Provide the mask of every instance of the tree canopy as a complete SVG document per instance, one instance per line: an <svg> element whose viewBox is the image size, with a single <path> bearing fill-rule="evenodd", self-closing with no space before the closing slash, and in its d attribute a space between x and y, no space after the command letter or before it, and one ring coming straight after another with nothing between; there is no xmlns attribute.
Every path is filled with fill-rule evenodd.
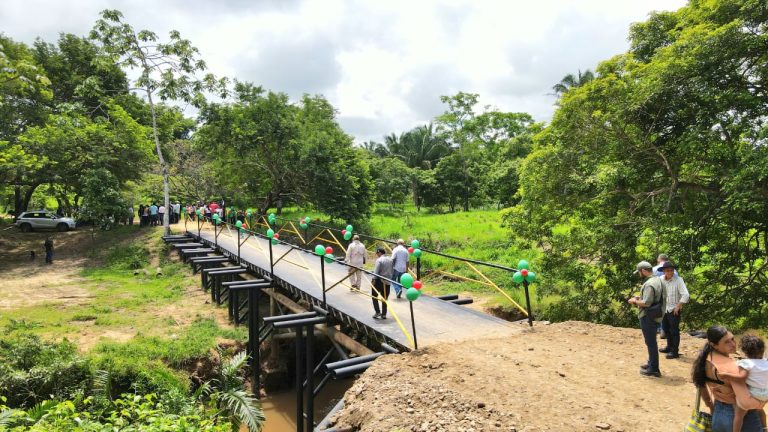
<svg viewBox="0 0 768 432"><path fill-rule="evenodd" d="M508 221L516 233L536 242L546 251L545 269L554 279L569 282L549 290L574 290L572 302L588 316L607 322L632 322L625 301L633 286L629 274L637 261L665 252L676 259L685 278L696 287L690 318L696 322L719 322L746 327L764 324L768 289L766 252L768 243L768 157L766 120L768 72L765 66L768 57L766 27L768 11L763 1L694 1L678 11L652 14L648 21L632 26L630 51L601 63L593 81L564 93L550 125L536 137L532 154L523 162L520 178L521 205L508 210Z"/></svg>

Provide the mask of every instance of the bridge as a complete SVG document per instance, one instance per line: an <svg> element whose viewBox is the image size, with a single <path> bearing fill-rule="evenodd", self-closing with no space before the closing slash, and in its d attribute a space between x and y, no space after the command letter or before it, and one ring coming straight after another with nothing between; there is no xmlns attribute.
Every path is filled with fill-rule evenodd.
<svg viewBox="0 0 768 432"><path fill-rule="evenodd" d="M388 320L373 319L371 281L375 274L363 268L353 268L363 272L363 290L352 289L348 282L351 266L341 260L315 254L312 246L335 245L343 255L345 249L332 230L322 227L312 239L307 228L303 231L287 220L280 224L260 216L250 227L274 230L278 234L270 238L260 232L248 230L223 221L186 220L184 234L163 237L200 274L203 288L210 291L212 303L227 305L230 318L235 325L246 323L249 329L248 349L252 360L254 389L260 388L260 346L274 331L292 331L297 341L296 358L297 390L297 431L304 431L301 419L306 419L307 430L314 430L313 399L328 379L350 376L363 371L380 355L412 350L437 344L472 339L509 336L521 331L520 325L462 306L455 296L434 297L422 294L416 301L395 298L394 293L387 299L378 298L388 305ZM335 347L316 362L313 356L316 328L325 333ZM280 308L270 308L270 316L261 317L258 306L265 293ZM417 258L415 276L419 277L420 263ZM325 373L316 386L315 376ZM530 318L529 312L515 303ZM335 355L340 361L330 362ZM484 276L488 283L494 283Z"/></svg>

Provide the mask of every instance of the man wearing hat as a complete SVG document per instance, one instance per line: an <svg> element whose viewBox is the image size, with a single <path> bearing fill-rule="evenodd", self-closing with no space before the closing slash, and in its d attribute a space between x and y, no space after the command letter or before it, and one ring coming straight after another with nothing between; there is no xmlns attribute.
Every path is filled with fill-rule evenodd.
<svg viewBox="0 0 768 432"><path fill-rule="evenodd" d="M657 269L663 272L663 276L659 278L666 289L666 307L664 316L662 322L662 329L667 336L667 347L658 350L662 353L666 353L666 358L670 359L679 358L680 328L680 324L681 312L683 305L688 303L689 299L689 293L683 279L676 273L674 264L667 260Z"/></svg>
<svg viewBox="0 0 768 432"><path fill-rule="evenodd" d="M639 274L643 278L644 282L641 290L641 295L629 299L628 303L639 308L638 315L642 332L648 353L648 362L641 367L640 374L646 376L660 377L661 373L659 367L659 356L656 335L657 324L661 322L663 313L666 308L666 294L664 285L659 277L653 277L653 267L648 261L642 261L637 264L635 274ZM649 316L649 312L653 313L658 316Z"/></svg>
<svg viewBox="0 0 768 432"><path fill-rule="evenodd" d="M367 251L365 247L360 241L359 235L353 235L353 241L349 244L346 255L345 262L354 266L354 267L348 267L348 271L350 275L351 290L357 289L359 290L361 286L361 271L356 268L355 267L361 267L365 264L366 261Z"/></svg>

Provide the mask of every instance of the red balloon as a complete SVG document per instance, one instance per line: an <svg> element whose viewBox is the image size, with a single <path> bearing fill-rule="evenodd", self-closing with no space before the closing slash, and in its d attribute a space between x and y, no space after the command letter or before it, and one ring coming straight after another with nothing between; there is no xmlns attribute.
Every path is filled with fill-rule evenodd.
<svg viewBox="0 0 768 432"><path fill-rule="evenodd" d="M418 280L414 281L412 287L418 290L419 290L423 287L422 282Z"/></svg>
<svg viewBox="0 0 768 432"><path fill-rule="evenodd" d="M332 247L328 246L330 247L326 247L325 251L327 255L328 254L332 254L333 252L333 251Z"/></svg>
<svg viewBox="0 0 768 432"><path fill-rule="evenodd" d="M410 254L414 254L413 253L415 249L413 247L409 247L408 249L408 253Z"/></svg>
<svg viewBox="0 0 768 432"><path fill-rule="evenodd" d="M344 229L341 231L342 235L346 235L347 231L348 230Z"/></svg>
<svg viewBox="0 0 768 432"><path fill-rule="evenodd" d="M279 237L279 233L275 233L273 236L273 238L278 239Z"/></svg>
<svg viewBox="0 0 768 432"><path fill-rule="evenodd" d="M522 268L521 273L523 277L527 277L528 275L528 271L527 269L523 269Z"/></svg>

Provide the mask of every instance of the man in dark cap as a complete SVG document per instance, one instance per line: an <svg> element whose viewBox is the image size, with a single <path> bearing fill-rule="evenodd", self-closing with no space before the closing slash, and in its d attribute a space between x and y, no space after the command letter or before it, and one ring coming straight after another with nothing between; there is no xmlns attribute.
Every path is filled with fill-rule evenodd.
<svg viewBox="0 0 768 432"><path fill-rule="evenodd" d="M642 261L637 264L635 273L642 277L644 282L641 289L641 295L629 299L628 303L639 308L638 315L642 332L648 353L648 361L640 368L640 374L646 376L661 377L659 366L659 355L656 337L657 333L656 329L666 308L666 295L665 288L660 278L653 276L653 267L648 261Z"/></svg>
<svg viewBox="0 0 768 432"><path fill-rule="evenodd" d="M676 273L674 264L669 261L666 261L657 269L663 272L663 276L659 278L666 289L666 306L665 313L662 320L662 330L667 336L667 347L658 350L662 353L666 353L666 358L670 359L679 358L680 326L681 311L683 307L689 300L689 293L683 279Z"/></svg>

